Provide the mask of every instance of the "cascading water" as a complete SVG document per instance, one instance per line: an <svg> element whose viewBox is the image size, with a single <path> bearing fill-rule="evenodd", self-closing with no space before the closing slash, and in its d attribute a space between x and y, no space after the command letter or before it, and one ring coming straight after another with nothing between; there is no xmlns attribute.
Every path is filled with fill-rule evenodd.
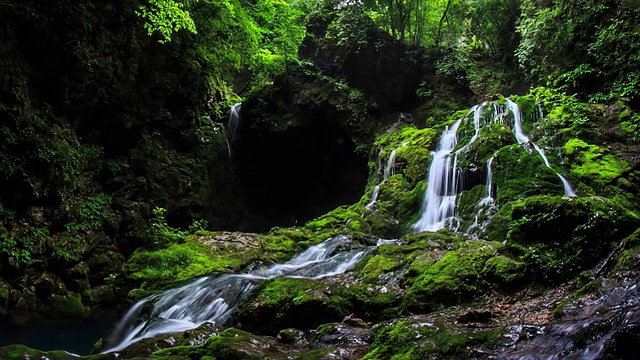
<svg viewBox="0 0 640 360"><path fill-rule="evenodd" d="M455 209L456 196L458 191L458 172L455 155L453 161L451 160L452 154L451 154L457 143L457 131L463 119L459 119L449 128L445 129L442 134L438 148L432 155L432 161L429 171L428 184L423 203L422 215L418 222L414 225L414 229L420 232L425 231L436 231L445 227L447 219L454 215Z"/></svg>
<svg viewBox="0 0 640 360"><path fill-rule="evenodd" d="M433 153L432 160L428 175L428 182L420 218L413 227L415 231L436 231L446 227L456 231L458 224L456 210L457 196L461 190L461 178L462 170L458 168L458 159L465 154L478 139L481 127L492 123L508 125L514 133L517 143L524 146L531 145L544 161L545 166L554 171L563 184L565 196L577 196L566 178L553 169L543 149L529 139L522 129L522 115L518 105L507 97L503 106L495 102L485 103L472 107L466 117L459 120L450 128L443 132L438 149ZM479 202L478 206L485 211L493 206L492 181L491 164L498 153L494 153L487 161L486 196ZM465 126L471 113L473 113L473 124L474 132L469 141L454 152L453 151L458 143L458 130L461 126ZM488 106L492 107L489 117L484 113ZM478 227L476 215L476 221L469 229ZM539 109L538 117L542 118L541 110Z"/></svg>
<svg viewBox="0 0 640 360"><path fill-rule="evenodd" d="M530 141L530 140L524 133L522 129L521 121L521 112L518 105L514 102L507 98L507 106L509 110L513 113L514 119L514 130L517 140L519 144L523 144L530 143L542 158L545 164L549 169L553 170L563 183L565 195L572 197L576 196L575 192L570 184L566 178L557 172L552 168L546 155L543 149L542 149L536 144Z"/></svg>
<svg viewBox="0 0 640 360"><path fill-rule="evenodd" d="M228 149L228 154L231 159L232 153L231 146L233 142L240 120L240 112L242 103L236 103L231 107L228 119L227 129L225 138Z"/></svg>
<svg viewBox="0 0 640 360"><path fill-rule="evenodd" d="M376 246L346 250L340 250L352 240L348 236L340 235L314 246L299 254L286 263L276 265L247 274L228 274L203 277L187 284L152 295L141 300L133 306L120 321L109 338L108 348L103 353L118 351L140 340L163 334L179 332L194 328L206 322L222 324L230 318L236 307L246 294L255 288L260 280L285 277L318 279L342 274L352 268L367 253Z"/></svg>
<svg viewBox="0 0 640 360"><path fill-rule="evenodd" d="M399 149L407 145L409 143L405 142L391 152L391 153L385 167L382 181L374 187L370 202L364 207L368 210L372 210L377 200L378 195L380 186L391 176L394 174L396 153L397 153Z"/></svg>

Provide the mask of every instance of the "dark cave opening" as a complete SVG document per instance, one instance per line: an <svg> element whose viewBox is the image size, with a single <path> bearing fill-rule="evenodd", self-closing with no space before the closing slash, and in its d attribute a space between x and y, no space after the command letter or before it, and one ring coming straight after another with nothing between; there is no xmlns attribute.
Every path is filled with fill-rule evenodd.
<svg viewBox="0 0 640 360"><path fill-rule="evenodd" d="M290 127L283 131L254 133L244 130L234 146L234 162L239 186L247 203L247 210L237 224L237 230L260 232L265 231L274 226L291 226L300 225L341 205L356 203L361 196L367 181L368 171L366 158L355 153L355 144L336 120L325 118L318 118L304 126Z"/></svg>

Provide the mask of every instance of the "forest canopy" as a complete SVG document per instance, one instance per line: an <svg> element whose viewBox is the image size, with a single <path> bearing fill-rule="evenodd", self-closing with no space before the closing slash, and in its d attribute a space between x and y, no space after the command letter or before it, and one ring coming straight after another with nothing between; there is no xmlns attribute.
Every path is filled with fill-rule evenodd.
<svg viewBox="0 0 640 360"><path fill-rule="evenodd" d="M296 59L298 49L306 33L305 26L311 18L321 18L328 22L334 36L349 38L363 31L362 24L367 21L399 40L412 45L454 52L453 60L463 67L475 91L489 93L509 88L524 80L531 86L542 85L577 94L583 98L608 99L618 96L637 97L640 92L640 75L634 70L640 68L640 2L636 0L608 1L582 0L573 1L561 0L539 1L499 0L259 0L254 2L194 0L150 0L139 8L138 15L144 18L147 31L161 42L170 42L177 32L186 31L196 37L201 59L219 72L215 80L218 86L224 86L226 74L243 69L252 70L255 85L267 84L274 76L284 72L286 63ZM489 62L501 66L500 71L486 69ZM498 85L481 85L489 80Z"/></svg>

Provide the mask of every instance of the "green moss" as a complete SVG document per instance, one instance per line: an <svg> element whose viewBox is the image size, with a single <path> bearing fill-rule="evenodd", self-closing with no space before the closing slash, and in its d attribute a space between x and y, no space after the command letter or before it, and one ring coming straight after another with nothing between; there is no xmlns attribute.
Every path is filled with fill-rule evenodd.
<svg viewBox="0 0 640 360"><path fill-rule="evenodd" d="M490 261L502 247L500 243L481 241L467 241L461 245L458 250L448 252L444 257L435 262L417 262L412 263L404 279L408 287L407 294L403 302L403 307L411 311L431 311L441 305L450 305L468 301L490 289L491 285L490 281L504 280L508 283L520 278L523 271L522 266L505 258Z"/></svg>
<svg viewBox="0 0 640 360"><path fill-rule="evenodd" d="M598 191L602 191L607 185L612 183L630 169L630 165L624 160L613 155L606 149L595 145L591 145L579 139L575 138L564 143L563 150L566 155L565 161L571 165L571 174L583 182L593 187Z"/></svg>
<svg viewBox="0 0 640 360"><path fill-rule="evenodd" d="M624 248L623 252L619 256L615 268L619 270L625 270L623 269L632 270L637 269L640 265L640 228L624 239Z"/></svg>
<svg viewBox="0 0 640 360"><path fill-rule="evenodd" d="M81 299L81 295L76 293L70 292L65 295L53 294L52 297L52 310L54 314L62 316L73 317L78 317L84 315L84 306Z"/></svg>
<svg viewBox="0 0 640 360"><path fill-rule="evenodd" d="M640 222L638 216L606 198L592 197L569 198L548 196L535 196L517 202L510 207L510 213L502 213L501 227L505 225L504 219L509 218L508 225L509 229L506 238L506 251L518 257L528 264L528 268L534 271L536 280L555 282L567 280L584 270L591 268L609 254L615 244L635 230Z"/></svg>
<svg viewBox="0 0 640 360"><path fill-rule="evenodd" d="M181 244L171 244L167 248L158 250L137 249L124 265L123 272L125 279L141 286L130 295L142 295L146 292L169 287L194 278L208 274L214 271L229 272L229 268L238 268L246 261L245 254L225 254L214 258L209 248L203 245L192 242L188 242Z"/></svg>
<svg viewBox="0 0 640 360"><path fill-rule="evenodd" d="M493 182L496 192L495 198L497 203L501 205L509 201L524 198L535 195L544 194L555 194L559 195L564 193L564 191L562 183L554 171L548 168L538 153L534 151L530 153L524 149L522 145L514 145L502 148L498 151L492 164L493 176Z"/></svg>
<svg viewBox="0 0 640 360"><path fill-rule="evenodd" d="M399 267L400 262L396 259L382 255L378 255L368 260L361 272L360 275L365 281L370 282L376 282L380 276L384 273L395 269Z"/></svg>
<svg viewBox="0 0 640 360"><path fill-rule="evenodd" d="M23 345L7 345L9 346L0 347L0 358L4 360L13 360L36 359L42 359L47 358L51 360L74 360L79 358L64 351L42 351L29 348Z"/></svg>
<svg viewBox="0 0 640 360"><path fill-rule="evenodd" d="M482 348L492 348L507 341L503 336L506 332L506 328L484 329L474 329L454 328L439 322L433 323L412 323L408 321L399 321L381 327L376 331L371 348L363 359L369 360L376 359L390 359L399 360L428 359L434 358L441 359L451 359L474 358Z"/></svg>

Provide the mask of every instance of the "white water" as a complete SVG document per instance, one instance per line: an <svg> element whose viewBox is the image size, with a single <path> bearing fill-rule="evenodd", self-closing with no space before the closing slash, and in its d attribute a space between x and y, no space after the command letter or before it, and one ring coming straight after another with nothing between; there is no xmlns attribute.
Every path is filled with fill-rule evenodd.
<svg viewBox="0 0 640 360"><path fill-rule="evenodd" d="M566 178L557 172L552 168L546 155L543 149L542 149L536 144L530 141L530 140L524 133L522 129L521 120L521 112L518 105L514 102L507 98L507 105L508 109L512 111L514 118L514 130L517 140L519 144L523 144L530 143L542 158L546 166L550 169L555 172L560 179L563 184L564 190L566 196L574 197L576 196L575 192L570 184Z"/></svg>
<svg viewBox="0 0 640 360"><path fill-rule="evenodd" d="M486 187L486 197L481 200L479 205L482 206L487 206L493 204L494 201L492 189L492 170L491 165L496 155L494 152L494 154L487 162L487 177L485 185Z"/></svg>
<svg viewBox="0 0 640 360"><path fill-rule="evenodd" d="M555 172L563 184L565 196L576 196L575 192L568 181L560 174L553 169L543 149L531 141L522 128L522 116L518 105L510 99L506 99L506 106L500 105L494 102L477 105L471 108L469 114L454 124L451 129L447 129L443 132L438 149L433 155L428 175L428 183L421 212L421 217L413 227L415 231L437 231L448 226L452 231L457 229L454 225L458 223L456 215L457 196L461 189L461 183L460 178L461 170L457 168L458 156L465 154L478 138L482 126L491 123L498 123L507 125L513 130L517 143L523 145L531 145L541 157L548 168ZM473 111L473 120L474 132L469 141L452 155L452 152L458 142L458 127L467 120ZM477 204L481 208L492 207L494 200L492 190L492 171L491 166L496 154L494 154L487 162L486 196ZM487 106L492 106L491 116L483 116ZM541 110L537 116L542 117ZM474 228L475 222L470 228Z"/></svg>
<svg viewBox="0 0 640 360"><path fill-rule="evenodd" d="M229 116L228 121L226 135L225 139L227 144L229 157L231 158L232 154L231 145L233 142L240 120L240 112L242 103L236 103L231 107Z"/></svg>
<svg viewBox="0 0 640 360"><path fill-rule="evenodd" d="M445 227L447 219L454 216L457 191L458 177L457 158L451 154L457 143L457 132L462 119L458 119L451 127L443 131L438 148L432 155L432 161L429 171L427 188L423 202L422 215L418 222L414 225L414 229L419 232L426 231L436 231Z"/></svg>
<svg viewBox="0 0 640 360"><path fill-rule="evenodd" d="M118 351L140 340L163 334L180 332L197 327L206 322L221 324L228 320L244 296L256 287L260 280L275 278L303 278L318 279L341 274L352 268L364 255L375 247L341 250L351 242L350 237L339 235L320 244L311 247L285 263L275 265L247 274L233 274L213 275L200 278L190 283L149 296L134 304L116 326L115 331L107 338L109 348L102 353Z"/></svg>
<svg viewBox="0 0 640 360"><path fill-rule="evenodd" d="M383 178L381 182L374 187L370 202L364 207L368 210L372 210L377 200L378 195L380 186L391 176L394 174L395 168L395 160L396 154L400 148L406 146L409 142L405 142L397 148L392 151L386 164L383 174Z"/></svg>

